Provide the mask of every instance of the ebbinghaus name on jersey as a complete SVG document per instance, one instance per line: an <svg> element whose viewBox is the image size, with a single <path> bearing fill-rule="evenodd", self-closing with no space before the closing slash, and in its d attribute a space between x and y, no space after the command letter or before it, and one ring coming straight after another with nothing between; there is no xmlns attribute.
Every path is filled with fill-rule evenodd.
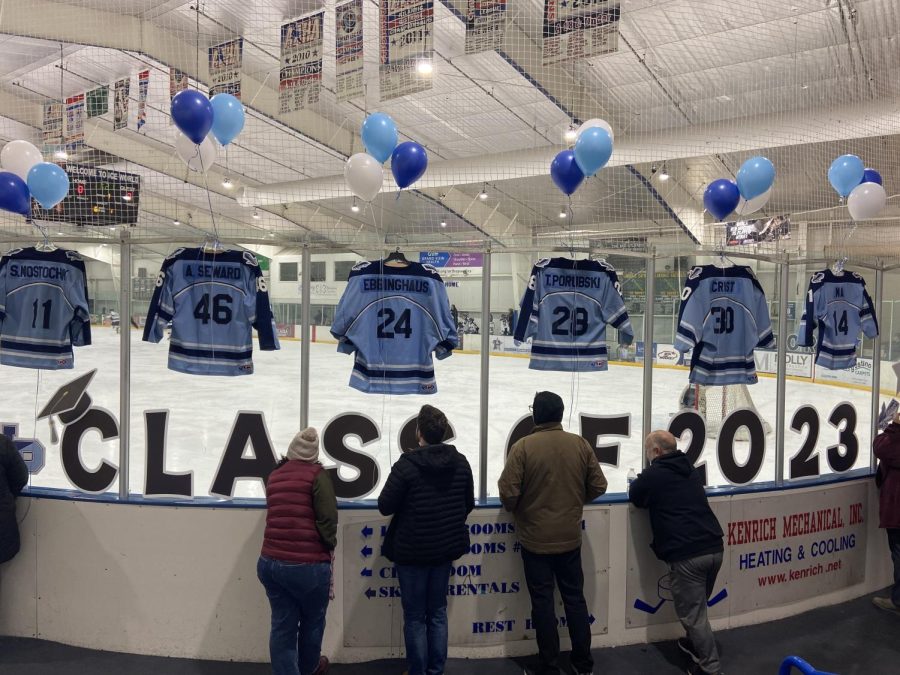
<svg viewBox="0 0 900 675"><path fill-rule="evenodd" d="M406 278L372 277L363 280L363 291L384 291L428 294L430 291L430 282L424 279Z"/></svg>
<svg viewBox="0 0 900 675"><path fill-rule="evenodd" d="M549 287L570 288L587 288L598 289L602 287L603 281L602 277L551 273L545 273L544 278L545 286Z"/></svg>

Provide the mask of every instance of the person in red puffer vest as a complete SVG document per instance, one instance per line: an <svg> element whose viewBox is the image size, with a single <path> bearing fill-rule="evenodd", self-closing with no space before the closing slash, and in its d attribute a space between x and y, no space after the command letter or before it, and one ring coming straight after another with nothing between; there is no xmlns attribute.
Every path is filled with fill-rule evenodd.
<svg viewBox="0 0 900 675"><path fill-rule="evenodd" d="M889 548L892 558L894 574L894 581L889 598L881 597L873 597L873 603L881 609L900 615L900 413L898 413L884 431L875 438L874 445L874 454L879 460L876 476L876 484L879 489L879 503L880 527L886 530Z"/></svg>
<svg viewBox="0 0 900 675"><path fill-rule="evenodd" d="M319 440L317 431L311 427L300 431L291 442L286 456L268 477L266 485L267 514L263 545L257 568L258 577L265 588L271 607L270 656L274 675L322 675L328 671L330 661L320 653L327 609L331 593L333 551L336 545L338 516L336 499L331 479L318 460Z"/></svg>

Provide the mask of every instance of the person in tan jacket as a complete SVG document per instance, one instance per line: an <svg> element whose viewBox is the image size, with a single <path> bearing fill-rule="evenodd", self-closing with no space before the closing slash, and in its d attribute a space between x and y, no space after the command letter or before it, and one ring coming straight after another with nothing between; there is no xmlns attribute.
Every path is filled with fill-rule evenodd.
<svg viewBox="0 0 900 675"><path fill-rule="evenodd" d="M560 673L559 658L560 647L554 603L554 583L558 586L564 605L572 647L571 664L578 675L593 672L589 616L583 591L584 579L581 561L581 546L583 506L606 492L607 483L593 450L584 438L562 430L563 400L553 392L545 391L536 393L531 407L535 427L530 435L517 441L511 448L498 484L502 503L513 514L522 551L524 570L532 605L532 619L536 632L541 675Z"/></svg>

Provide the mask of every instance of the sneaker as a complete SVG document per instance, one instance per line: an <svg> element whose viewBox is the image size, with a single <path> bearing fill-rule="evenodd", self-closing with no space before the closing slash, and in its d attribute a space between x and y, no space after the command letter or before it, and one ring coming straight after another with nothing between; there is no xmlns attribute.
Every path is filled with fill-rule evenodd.
<svg viewBox="0 0 900 675"><path fill-rule="evenodd" d="M319 660L317 667L313 674L314 675L325 675L328 671L330 667L330 661L326 656L322 655Z"/></svg>
<svg viewBox="0 0 900 675"><path fill-rule="evenodd" d="M896 614L900 614L900 607L894 604L891 599L887 598L878 597L874 597L872 601L875 606L883 610L891 612Z"/></svg>
<svg viewBox="0 0 900 675"><path fill-rule="evenodd" d="M679 638L677 641L677 646L679 650L689 657L694 664L700 664L700 657L694 650L692 643L688 638Z"/></svg>

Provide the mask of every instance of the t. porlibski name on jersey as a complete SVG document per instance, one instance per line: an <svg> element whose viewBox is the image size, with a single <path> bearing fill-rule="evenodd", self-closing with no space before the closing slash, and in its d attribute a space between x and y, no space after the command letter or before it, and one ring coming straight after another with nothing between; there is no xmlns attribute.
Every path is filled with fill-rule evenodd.
<svg viewBox="0 0 900 675"><path fill-rule="evenodd" d="M804 311L798 333L798 344L809 347L815 345L813 332L818 326L819 336L815 362L826 369L844 369L853 367L856 363L857 344L860 331L870 338L876 337L879 332L875 311L863 277L853 272L846 272L839 275L830 270L823 270L812 275L807 291Z"/></svg>
<svg viewBox="0 0 900 675"><path fill-rule="evenodd" d="M758 382L753 352L755 348L774 348L775 342L764 292L749 267L739 266L722 268L712 264L693 268L688 275L682 295L678 327L674 346L681 354L693 349L690 376L690 382L707 385L750 384Z"/></svg>
<svg viewBox="0 0 900 675"><path fill-rule="evenodd" d="M192 374L233 376L251 374L254 369L252 358L252 328L257 329L260 350L268 351L280 348L265 282L255 256L248 252L230 251L212 253L200 248L175 250L165 261L160 272L146 321L143 340L157 343L163 338L167 324L172 323L168 367L175 371Z"/></svg>
<svg viewBox="0 0 900 675"><path fill-rule="evenodd" d="M46 369L72 369L74 364L73 346L91 345L90 318L85 268L82 258L77 252L63 249L40 251L34 248L10 250L0 261L0 363L13 366Z"/></svg>
<svg viewBox="0 0 900 675"><path fill-rule="evenodd" d="M605 333L607 324L619 330L619 343L630 344L634 336L614 268L601 261L555 258L539 260L533 268L528 288L522 299L519 318L513 335L518 345L531 337L532 343L529 369L564 371L600 371L609 368Z"/></svg>
<svg viewBox="0 0 900 675"><path fill-rule="evenodd" d="M338 351L356 355L350 382L351 387L369 393L412 394L434 394L437 389L431 352L439 359L447 358L458 345L457 329L452 319L447 293L440 276L432 266L415 263L402 267L390 267L377 260L358 263L351 271L346 289L338 304L331 330L332 335L338 340Z"/></svg>

